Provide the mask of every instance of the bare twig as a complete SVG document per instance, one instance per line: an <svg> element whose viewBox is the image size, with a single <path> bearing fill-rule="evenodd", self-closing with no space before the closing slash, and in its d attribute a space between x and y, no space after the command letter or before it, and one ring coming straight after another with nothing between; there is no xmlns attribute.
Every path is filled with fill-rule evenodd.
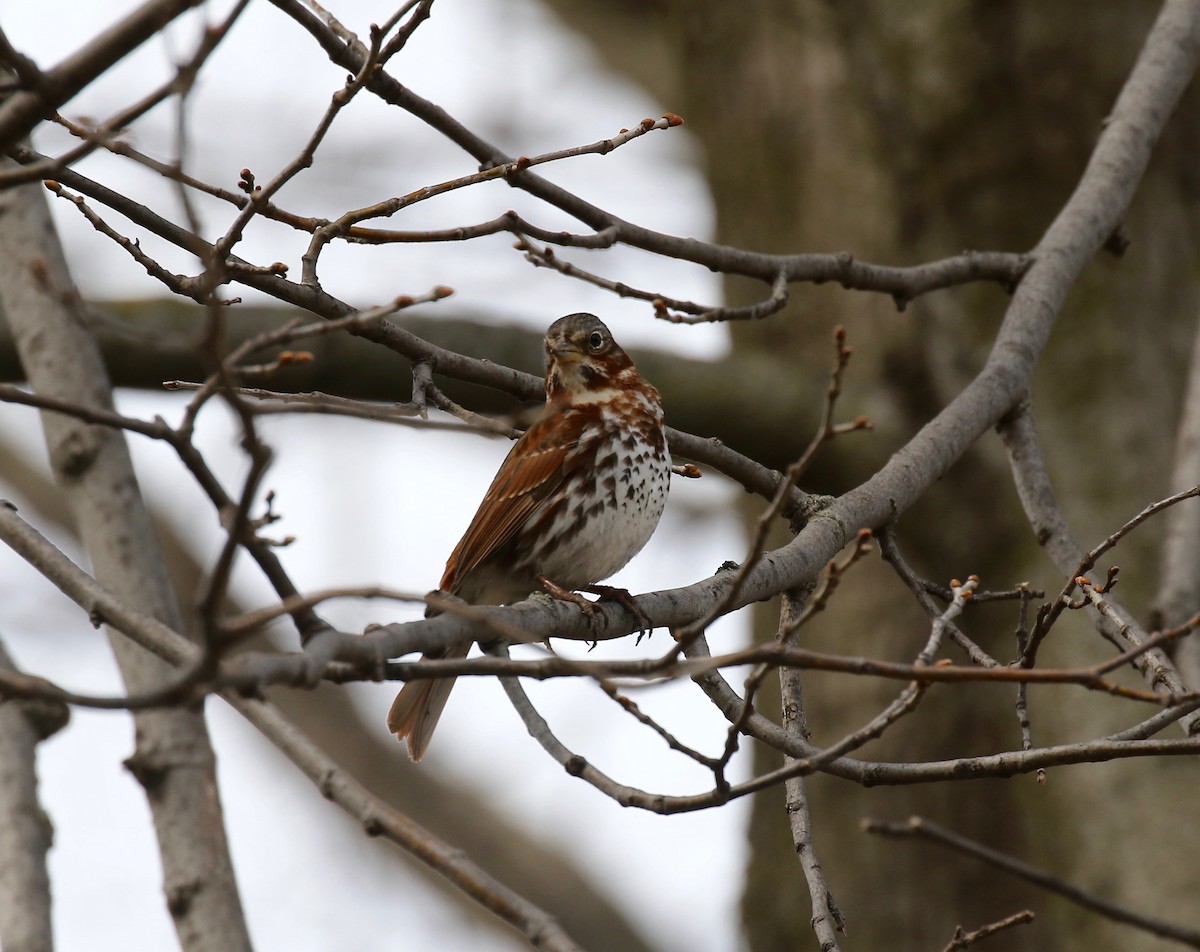
<svg viewBox="0 0 1200 952"><path fill-rule="evenodd" d="M1033 666L1042 640L1056 619L1071 604L1070 595L1077 585L1075 578L1084 577L1099 558L1135 527L1164 509L1200 492L1199 486L1149 505L1090 551L1083 552L1072 536L1056 500L1045 464L1030 405L1026 400L1017 406L999 422L998 430L1008 453L1019 496L1033 530L1056 565L1069 579L1060 593L1045 610L1039 612L1021 659L1022 666ZM1135 656L1138 669L1152 686L1173 694L1182 694L1187 690L1170 661L1162 651L1146 651ZM1119 648L1144 642L1144 637L1127 612L1110 599L1109 604L1120 616L1123 625L1115 628L1105 616L1096 616L1096 628ZM1200 728L1200 718L1190 715L1181 720L1181 725L1188 734Z"/></svg>
<svg viewBox="0 0 1200 952"><path fill-rule="evenodd" d="M1005 918L983 926L975 930L965 931L960 925L956 929L955 934L949 943L944 947L943 952L958 952L984 939L1013 927L1034 922L1035 914L1030 910L1024 910Z"/></svg>
<svg viewBox="0 0 1200 952"><path fill-rule="evenodd" d="M883 836L920 838L955 850L1063 897L1076 904L1113 920L1130 925L1157 936L1200 949L1200 931L1191 929L1135 912L1093 895L1072 884L1023 862L982 845L975 841L952 832L922 817L914 816L902 823L886 823L871 820L863 821L863 831Z"/></svg>
<svg viewBox="0 0 1200 952"><path fill-rule="evenodd" d="M839 948L837 934L845 932L845 921L831 891L816 853L813 828L803 776L796 774L785 780L785 805L794 847L808 886L812 911L811 924L823 952L836 952ZM802 687L798 670L782 667L779 672L782 706L782 724L785 730L806 741L811 738L804 709ZM799 593L784 593L779 620L778 641L791 647L800 627L798 620L804 609L804 600ZM794 758L785 758L785 769L795 764Z"/></svg>
<svg viewBox="0 0 1200 952"><path fill-rule="evenodd" d="M324 140L337 116L364 87L375 71L382 35L376 32L372 36L368 53L354 75L347 80L343 87L333 94L329 105L302 150L264 186L256 186L253 174L247 169L242 170L242 184L250 199L234 219L222 237L215 243L210 257L211 267L220 268L216 280L223 280L225 264L230 251L240 240L245 229L262 204L268 201L301 171L312 165L316 151ZM315 259L311 275L307 259L305 265L305 283L315 283Z"/></svg>
<svg viewBox="0 0 1200 952"><path fill-rule="evenodd" d="M304 284L316 288L316 263L323 247L335 238L341 237L352 227L365 220L390 217L408 207L453 191L493 180L502 179L511 182L518 180L530 167L587 154L605 154L653 130L663 130L682 124L683 120L669 113L657 120L646 118L632 129L623 129L618 135L586 145L562 149L531 157L521 156L517 159L483 163L480 171L430 186L368 206L347 212L337 219L314 230L312 240L302 259L304 264Z"/></svg>
<svg viewBox="0 0 1200 952"><path fill-rule="evenodd" d="M623 282L604 278L561 258L549 247L538 248L530 242L527 236L518 232L515 248L524 253L526 260L538 267L546 268L612 292L619 297L643 300L652 303L656 317L669 323L686 324L741 320L758 320L779 312L786 306L788 299L787 275L781 272L772 283L770 296L762 301L742 307L729 307L706 305L670 297L660 292L635 288Z"/></svg>
<svg viewBox="0 0 1200 952"><path fill-rule="evenodd" d="M261 401L253 411L258 415L307 413L343 416L433 430L446 430L458 432L473 431L484 433L497 432L492 426L479 426L470 423L420 419L421 408L412 403L382 404L358 400L320 392L297 393L239 386L236 391L240 397ZM173 380L163 382L163 389L173 391L198 391L204 388L204 383Z"/></svg>
<svg viewBox="0 0 1200 952"><path fill-rule="evenodd" d="M382 599L405 602L425 603L426 597L422 594L402 592L379 586L359 586L330 588L287 599L277 605L264 607L221 622L220 629L224 637L230 639L242 638L260 629L274 620L293 613L299 607L314 606L330 600L346 598L367 599Z"/></svg>
<svg viewBox="0 0 1200 952"><path fill-rule="evenodd" d="M224 699L249 721L310 779L323 796L335 803L360 824L367 835L386 837L480 904L522 933L533 948L562 952L582 952L554 918L481 869L460 850L443 841L402 813L374 795L316 747L310 740L268 703L227 694Z"/></svg>
<svg viewBox="0 0 1200 952"><path fill-rule="evenodd" d="M645 714L633 700L622 694L610 680L598 677L595 682L605 694L642 725L647 727L660 737L669 748L710 769L716 769L718 761L683 743L654 719Z"/></svg>
<svg viewBox="0 0 1200 952"><path fill-rule="evenodd" d="M1027 684L1022 683L1017 686L1017 695L1015 705L1022 742L1022 749L1029 750L1033 748L1032 727L1028 711ZM1017 650L1018 658L1024 657L1029 640L1029 607L1033 596L1027 586L1022 588L1023 595L1016 632ZM1045 783L1045 771L1038 771L1037 778L1039 783Z"/></svg>
<svg viewBox="0 0 1200 952"><path fill-rule="evenodd" d="M513 439L519 437L522 432L503 420L491 418L474 412L456 403L448 397L430 380L425 387L426 397L436 408L450 414L467 426L480 431Z"/></svg>
<svg viewBox="0 0 1200 952"><path fill-rule="evenodd" d="M930 588L938 588L920 578L903 557L896 542L894 526L890 524L875 532L883 559L890 564L932 620L941 618L941 612L929 596ZM986 668L996 668L1001 664L989 655L955 625L952 619L946 619L943 623L952 640L963 649L974 663ZM952 598L954 594L947 590L947 594Z"/></svg>
<svg viewBox="0 0 1200 952"><path fill-rule="evenodd" d="M748 575L759 562L765 552L768 534L774 521L787 506L790 491L807 468L819 447L833 438L839 432L833 422L833 415L841 390L843 376L852 352L845 344L846 336L844 328L838 326L834 332L835 356L830 374L822 418L815 434L799 458L790 465L776 488L770 504L758 518L748 553L734 575L731 583L724 596L696 621L674 633L677 644L670 649L669 655L685 652L690 643L703 633L711 622L727 611L737 597ZM871 425L865 418L858 418L849 429L866 429Z"/></svg>

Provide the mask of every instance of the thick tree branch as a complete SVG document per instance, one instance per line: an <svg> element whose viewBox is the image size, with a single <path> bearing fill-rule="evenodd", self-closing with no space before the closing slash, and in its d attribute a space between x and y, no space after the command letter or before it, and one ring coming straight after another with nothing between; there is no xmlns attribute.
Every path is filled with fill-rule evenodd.
<svg viewBox="0 0 1200 952"><path fill-rule="evenodd" d="M697 679L731 721L743 717L746 733L794 757L808 761L797 776L818 770L865 785L898 785L1011 776L1055 766L1146 756L1178 756L1200 754L1200 740L1161 741L1141 739L1171 722L1175 712L1165 712L1135 730L1092 741L989 755L911 764L858 761L838 754L861 743L863 735L858 731L826 751L794 737L758 713L744 714L741 701L715 671ZM616 784L597 772L592 777L598 786L618 791L621 803L663 813L687 812L719 805L762 788L762 783L754 781L705 794L685 797L663 797ZM82 605L115 606L119 600L47 542L39 540L36 564L73 600ZM497 618L517 618L520 629L531 638L541 625L549 637L555 622L546 625L546 614L558 612L559 624L569 627L569 618L580 614L574 606L527 603L507 608L486 609L474 608L472 616L442 616L422 624L467 622L461 638L477 641L476 613L500 613ZM194 662L199 649L174 632L162 629L156 620L124 607L120 622L132 631L157 632L162 639L147 639L148 644L159 641L166 656L183 664ZM39 538L11 509L0 506L0 527L4 540L24 554L25 538L38 542ZM295 655L293 660L310 664L308 675L315 680L324 669L324 660L309 661L305 655ZM579 773L586 764L564 748L558 751L564 764L572 764L572 773ZM428 646L449 643L449 639L434 634ZM345 644L357 644L367 639L342 636ZM703 637L692 649L708 653ZM769 778L772 783L785 779L780 775ZM1193 710L1198 701L1180 707ZM382 664L382 655L374 656Z"/></svg>

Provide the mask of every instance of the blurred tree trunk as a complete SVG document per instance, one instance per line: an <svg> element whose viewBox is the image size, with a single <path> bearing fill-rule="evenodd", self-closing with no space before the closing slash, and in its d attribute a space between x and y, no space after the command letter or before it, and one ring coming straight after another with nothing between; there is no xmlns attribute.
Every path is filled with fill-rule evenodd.
<svg viewBox="0 0 1200 952"><path fill-rule="evenodd" d="M1070 193L1159 4L1150 0L1126 0L1102 6L1009 0L839 0L762 0L748 5L703 0L594 4L554 0L550 5L591 39L613 67L642 82L700 140L717 209L717 241L765 251L848 251L863 259L909 265L966 249L1028 250ZM809 785L817 848L856 948L925 949L943 946L959 922L970 928L1037 903L1037 925L1005 934L1006 948L1100 947L1113 928L956 858L861 836L858 818L922 813L1148 913L1179 917L1193 911L1200 871L1181 856L1175 841L1197 768L1163 763L1153 791L1131 786L1118 804L1111 793L1133 783L1134 772L1116 764L1011 781L867 790L817 776ZM1066 512L1085 546L1097 541L1152 499L1165 494L1181 382L1198 303L1196 97L1194 90L1169 125L1126 226L1133 244L1122 260L1096 261L1072 296L1042 367L1036 398L1039 422ZM869 414L877 430L838 442L825 452L807 488L840 493L887 456L951 397L979 364L1007 301L995 287L966 288L921 298L899 315L885 298L808 286L795 288L788 310L763 322L732 327L736 352L774 355L779 378L827 373L831 327L844 324L855 349L843 414ZM898 528L899 543L918 568L939 582L974 572L997 589L1025 580L1052 590L1062 584L1037 551L1019 510L1003 458L993 444L974 451ZM759 795L749 832L752 848L742 913L755 952L814 947L805 889L791 844L780 790ZM1020 745L1011 691L931 691L944 731L931 737L900 727L865 752L880 759L940 758ZM835 604L805 637L811 647L911 660L928 628L888 570L869 564L875 598ZM811 677L805 699L818 744L831 742L875 714L895 689ZM1037 743L1103 728L1103 705L1082 696L1071 710L1045 710L1033 691L1030 709ZM988 651L1005 660L1014 655L1015 610L987 609L967 620ZM1122 544L1121 565L1138 567L1124 595L1135 606L1153 589L1154 532ZM779 467L795 456L812 429L802 424L769 462ZM731 279L726 295L736 305L767 296L764 287ZM775 605L762 608L757 638L773 637ZM918 907L905 883L919 870L921 894L938 900ZM1122 931L1123 949L1149 948L1149 937ZM1129 340L1132 323L1137 349L1116 348L1116 328ZM758 770L774 765L771 754L759 754Z"/></svg>

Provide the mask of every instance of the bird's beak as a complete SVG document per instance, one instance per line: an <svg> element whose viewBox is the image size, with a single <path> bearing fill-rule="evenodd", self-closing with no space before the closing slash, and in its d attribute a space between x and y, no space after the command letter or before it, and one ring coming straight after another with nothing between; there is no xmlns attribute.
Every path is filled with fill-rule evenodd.
<svg viewBox="0 0 1200 952"><path fill-rule="evenodd" d="M559 338L553 342L551 349L552 355L559 360L564 360L577 359L583 354L578 346L572 341L566 338Z"/></svg>

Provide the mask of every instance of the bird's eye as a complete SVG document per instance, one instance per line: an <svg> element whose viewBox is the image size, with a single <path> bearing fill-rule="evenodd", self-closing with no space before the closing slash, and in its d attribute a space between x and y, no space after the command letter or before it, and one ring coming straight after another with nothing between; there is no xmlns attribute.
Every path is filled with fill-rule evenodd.
<svg viewBox="0 0 1200 952"><path fill-rule="evenodd" d="M603 346L605 342L604 335L599 331L593 331L589 336L588 341L590 348L595 351L599 351Z"/></svg>

